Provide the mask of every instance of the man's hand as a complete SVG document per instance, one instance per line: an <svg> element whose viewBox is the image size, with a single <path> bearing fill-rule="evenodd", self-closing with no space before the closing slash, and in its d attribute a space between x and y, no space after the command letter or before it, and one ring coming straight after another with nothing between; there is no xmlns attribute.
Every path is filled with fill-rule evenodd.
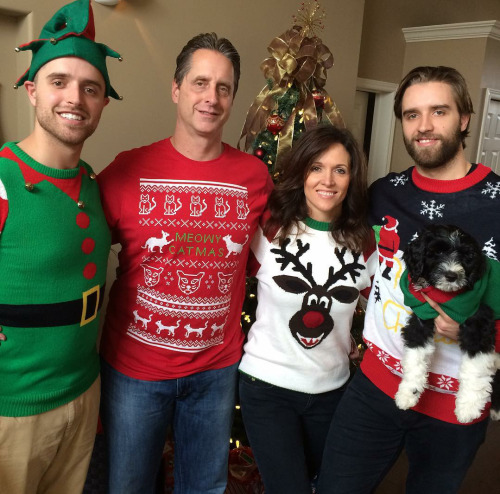
<svg viewBox="0 0 500 494"><path fill-rule="evenodd" d="M0 345L2 341L6 341L7 339L6 335L5 335L2 333L3 329L0 325Z"/></svg>
<svg viewBox="0 0 500 494"><path fill-rule="evenodd" d="M426 301L433 309L437 311L439 315L435 318L434 323L435 329L438 334L453 340L457 341L459 337L459 323L458 323L452 319L441 309L440 305L431 299L423 292L422 295Z"/></svg>

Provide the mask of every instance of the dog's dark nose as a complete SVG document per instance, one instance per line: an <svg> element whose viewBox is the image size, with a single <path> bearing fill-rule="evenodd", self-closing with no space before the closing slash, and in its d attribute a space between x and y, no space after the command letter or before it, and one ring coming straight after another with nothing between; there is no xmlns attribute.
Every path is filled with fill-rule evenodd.
<svg viewBox="0 0 500 494"><path fill-rule="evenodd" d="M456 281L458 277L457 273L451 272L447 272L445 275L445 277L448 282L452 282Z"/></svg>

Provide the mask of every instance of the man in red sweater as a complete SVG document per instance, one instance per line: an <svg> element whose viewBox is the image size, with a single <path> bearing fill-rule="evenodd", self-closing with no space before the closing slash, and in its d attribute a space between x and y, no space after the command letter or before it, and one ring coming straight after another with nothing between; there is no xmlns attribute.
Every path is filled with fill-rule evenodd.
<svg viewBox="0 0 500 494"><path fill-rule="evenodd" d="M242 352L243 335L240 324L241 309L245 291L245 269L250 243L266 204L272 184L265 165L255 157L243 153L222 142L223 127L229 117L238 85L240 70L238 53L228 40L212 33L198 35L189 41L178 56L171 97L177 106L177 120L174 133L170 138L120 154L99 177L105 211L115 243L121 243L119 276L112 286L101 346L103 390L102 416L108 445L110 471L109 494L153 494L168 427L172 426L175 442L175 493L223 493L226 485L228 452L237 378L237 368Z"/></svg>

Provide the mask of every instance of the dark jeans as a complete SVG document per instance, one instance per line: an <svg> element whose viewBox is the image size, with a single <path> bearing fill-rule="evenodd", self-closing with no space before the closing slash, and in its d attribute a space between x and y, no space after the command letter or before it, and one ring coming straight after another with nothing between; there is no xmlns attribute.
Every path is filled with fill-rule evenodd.
<svg viewBox="0 0 500 494"><path fill-rule="evenodd" d="M311 494L311 480L320 468L324 444L333 414L342 394L342 389L320 394L309 394L293 391L266 383L244 374L240 374L240 401L242 414L247 435L265 486L266 494Z"/></svg>
<svg viewBox="0 0 500 494"><path fill-rule="evenodd" d="M392 399L379 390L359 369L347 389L337 409L326 443L318 489L319 494L363 494L372 493L397 459L404 446L409 460L409 471L406 484L406 494L446 494L457 493L465 475L480 445L484 442L488 420L471 425L456 425L441 421L411 410L400 410Z"/></svg>
<svg viewBox="0 0 500 494"><path fill-rule="evenodd" d="M238 363L225 368L202 372L181 378L161 381L145 381L131 378L117 371L102 359L101 375L102 381L101 414L107 443L109 470L109 494L151 494L155 492L155 485L168 427L172 426L175 444L174 477L176 494L223 494L226 487L230 433L235 403Z"/></svg>

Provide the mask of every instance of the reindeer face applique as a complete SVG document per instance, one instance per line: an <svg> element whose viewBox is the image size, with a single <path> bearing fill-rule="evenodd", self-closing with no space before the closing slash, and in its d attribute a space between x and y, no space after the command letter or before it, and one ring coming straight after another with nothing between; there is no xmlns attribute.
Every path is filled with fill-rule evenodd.
<svg viewBox="0 0 500 494"><path fill-rule="evenodd" d="M297 250L295 254L286 250L290 243L290 239L286 239L280 248L272 249L271 252L277 255L276 263L281 264L281 272L291 263L293 271L300 273L301 277L285 275L274 276L273 279L280 288L287 292L297 294L304 294L301 309L294 314L288 323L292 335L303 348L310 349L320 344L330 333L334 327L334 321L330 313L334 303L350 304L357 300L360 291L355 287L337 283L343 280L346 281L349 274L353 284L360 275L360 271L366 267L358 262L360 253L352 253L352 262L346 262L347 248L335 248L335 255L341 266L335 273L334 267L330 266L327 280L323 285L319 285L315 280L312 274L312 266L309 261L305 267L299 258L310 249L310 244L303 244L301 240L297 239Z"/></svg>

